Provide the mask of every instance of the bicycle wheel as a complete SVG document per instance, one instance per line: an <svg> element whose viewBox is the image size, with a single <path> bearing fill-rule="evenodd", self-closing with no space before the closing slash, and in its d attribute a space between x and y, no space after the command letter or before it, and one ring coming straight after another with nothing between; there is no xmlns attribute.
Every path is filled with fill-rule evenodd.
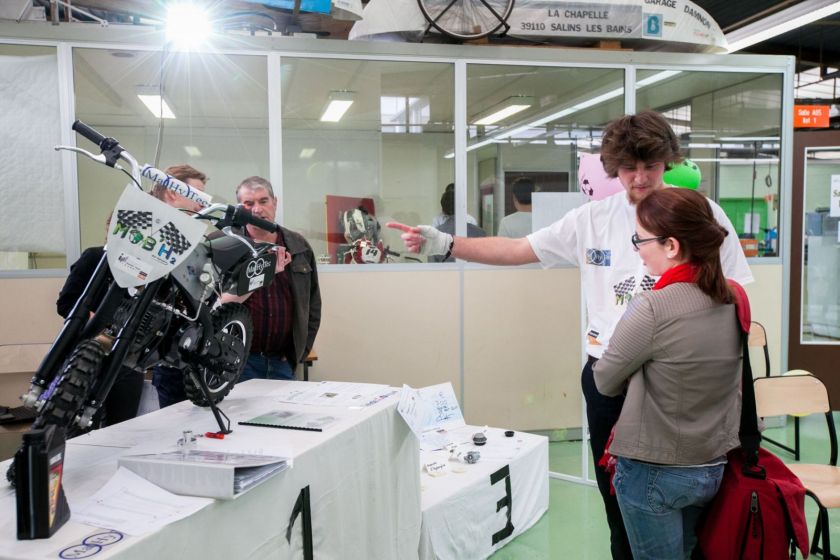
<svg viewBox="0 0 840 560"><path fill-rule="evenodd" d="M506 32L509 27L506 22L514 6L514 0L417 0L421 11L429 23L429 28L433 27L445 35L460 40L468 40L481 38L490 35L504 26Z"/></svg>

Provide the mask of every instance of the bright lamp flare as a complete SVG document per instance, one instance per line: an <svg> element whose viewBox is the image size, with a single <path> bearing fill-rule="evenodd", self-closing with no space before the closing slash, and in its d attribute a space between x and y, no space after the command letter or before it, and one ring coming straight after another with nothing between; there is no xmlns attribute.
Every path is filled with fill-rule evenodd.
<svg viewBox="0 0 840 560"><path fill-rule="evenodd" d="M210 34L211 26L207 13L198 5L190 3L176 3L168 5L167 14L166 34L167 40L173 43L178 50L188 50L200 46Z"/></svg>

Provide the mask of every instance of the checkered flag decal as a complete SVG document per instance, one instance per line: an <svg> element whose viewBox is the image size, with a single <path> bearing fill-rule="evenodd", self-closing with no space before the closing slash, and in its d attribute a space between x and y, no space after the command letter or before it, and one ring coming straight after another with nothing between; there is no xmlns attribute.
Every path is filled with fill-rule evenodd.
<svg viewBox="0 0 840 560"><path fill-rule="evenodd" d="M119 223L130 228L141 230L149 230L152 226L152 211L118 210L117 221Z"/></svg>
<svg viewBox="0 0 840 560"><path fill-rule="evenodd" d="M613 286L614 292L617 297L621 296L625 296L632 293L635 287L635 277L629 277L620 283Z"/></svg>
<svg viewBox="0 0 840 560"><path fill-rule="evenodd" d="M641 287L642 291L648 291L652 290L656 282L654 278L648 275L645 275L641 283Z"/></svg>
<svg viewBox="0 0 840 560"><path fill-rule="evenodd" d="M161 228L159 235L161 241L171 246L173 251L174 252L180 255L189 249L191 245L176 226L169 221L166 225Z"/></svg>
<svg viewBox="0 0 840 560"><path fill-rule="evenodd" d="M613 286L616 301L616 305L627 305L633 296L633 292L636 285L635 279L634 277L630 277L619 283Z"/></svg>

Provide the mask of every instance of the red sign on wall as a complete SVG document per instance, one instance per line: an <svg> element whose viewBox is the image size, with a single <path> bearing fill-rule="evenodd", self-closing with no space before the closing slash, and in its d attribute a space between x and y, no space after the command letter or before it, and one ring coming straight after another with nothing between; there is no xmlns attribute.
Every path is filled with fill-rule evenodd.
<svg viewBox="0 0 840 560"><path fill-rule="evenodd" d="M830 106L826 105L794 105L794 128L825 128L829 127L829 116Z"/></svg>

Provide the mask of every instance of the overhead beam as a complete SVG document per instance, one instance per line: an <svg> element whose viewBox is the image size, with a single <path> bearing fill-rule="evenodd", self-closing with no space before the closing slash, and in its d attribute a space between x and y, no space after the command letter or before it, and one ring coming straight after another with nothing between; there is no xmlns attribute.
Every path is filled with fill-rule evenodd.
<svg viewBox="0 0 840 560"><path fill-rule="evenodd" d="M768 40L774 37L840 12L840 2L833 0L805 0L788 8L761 19L725 35L728 45L729 52L736 52Z"/></svg>

